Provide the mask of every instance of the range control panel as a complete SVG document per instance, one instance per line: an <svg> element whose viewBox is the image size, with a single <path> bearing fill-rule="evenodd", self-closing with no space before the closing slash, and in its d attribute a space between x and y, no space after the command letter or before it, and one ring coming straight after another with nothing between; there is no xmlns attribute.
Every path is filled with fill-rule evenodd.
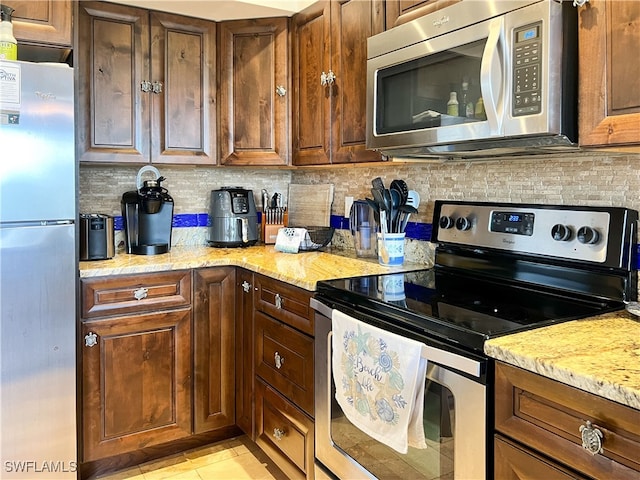
<svg viewBox="0 0 640 480"><path fill-rule="evenodd" d="M486 247L530 254L550 256L599 263L609 262L607 257L623 251L625 242L635 241L635 220L637 212L622 208L608 207L582 207L476 203L436 201L434 224L435 241L477 247ZM620 263L620 257L613 261Z"/></svg>

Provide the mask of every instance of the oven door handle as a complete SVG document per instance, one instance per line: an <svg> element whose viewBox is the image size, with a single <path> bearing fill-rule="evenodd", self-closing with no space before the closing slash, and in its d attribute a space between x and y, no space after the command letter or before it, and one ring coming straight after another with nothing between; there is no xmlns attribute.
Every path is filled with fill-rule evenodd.
<svg viewBox="0 0 640 480"><path fill-rule="evenodd" d="M446 368L452 368L461 371L479 378L481 375L481 363L472 359L467 358L444 350L429 346L423 344L421 353L421 357L425 358L428 362L434 362ZM332 342L333 332L329 331L327 335L327 357L330 368L331 367L332 351ZM332 380L329 377L329 382Z"/></svg>

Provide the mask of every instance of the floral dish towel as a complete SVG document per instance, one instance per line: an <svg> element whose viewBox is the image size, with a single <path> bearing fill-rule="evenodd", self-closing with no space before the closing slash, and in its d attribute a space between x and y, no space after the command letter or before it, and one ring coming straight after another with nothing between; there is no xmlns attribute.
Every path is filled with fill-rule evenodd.
<svg viewBox="0 0 640 480"><path fill-rule="evenodd" d="M423 421L423 403L427 362L421 355L424 344L380 329L346 315L334 309L332 316L332 368L336 391L336 399L348 420L365 433L401 453L407 453L409 447L426 448Z"/></svg>

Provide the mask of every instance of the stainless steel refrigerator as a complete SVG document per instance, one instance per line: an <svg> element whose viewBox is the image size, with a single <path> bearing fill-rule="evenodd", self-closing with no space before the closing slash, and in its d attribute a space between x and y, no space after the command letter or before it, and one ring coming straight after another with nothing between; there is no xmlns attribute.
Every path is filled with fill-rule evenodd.
<svg viewBox="0 0 640 480"><path fill-rule="evenodd" d="M13 61L0 61L0 366L1 370L0 383L0 478L39 480L77 478L76 405L76 367L77 229L77 173L74 144L74 116L73 69L63 64L41 64Z"/></svg>

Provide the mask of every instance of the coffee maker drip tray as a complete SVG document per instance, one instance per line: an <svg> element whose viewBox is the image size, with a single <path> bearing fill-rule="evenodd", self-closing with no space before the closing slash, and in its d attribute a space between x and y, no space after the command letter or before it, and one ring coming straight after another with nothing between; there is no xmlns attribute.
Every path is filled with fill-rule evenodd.
<svg viewBox="0 0 640 480"><path fill-rule="evenodd" d="M151 255L162 254L169 252L169 244L165 243L161 243L159 244L137 245L132 245L131 249L133 254L147 255Z"/></svg>

